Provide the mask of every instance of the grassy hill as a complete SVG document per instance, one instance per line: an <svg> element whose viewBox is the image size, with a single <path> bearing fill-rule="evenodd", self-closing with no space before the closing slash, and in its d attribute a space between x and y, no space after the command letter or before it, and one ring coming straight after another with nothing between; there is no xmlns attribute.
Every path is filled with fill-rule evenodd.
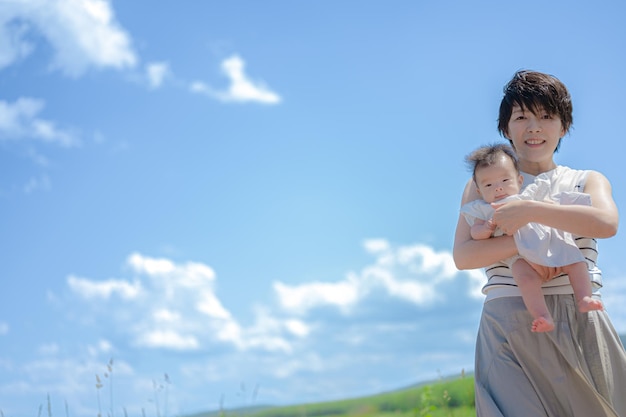
<svg viewBox="0 0 626 417"><path fill-rule="evenodd" d="M191 415L186 417L371 417L375 416L388 417L475 417L474 398L474 381L472 375L461 375L456 377L420 384L390 392L364 397L334 401L278 407L272 406L255 406L230 410L215 411ZM626 333L619 336L626 347Z"/></svg>
<svg viewBox="0 0 626 417"><path fill-rule="evenodd" d="M183 417L471 417L475 417L474 386L474 379L473 374L468 375L463 374L456 376L418 384L389 392L356 398L333 401L285 406L276 406L256 405L240 408L205 412L187 415ZM47 398L48 416L52 415L50 410L51 400L49 394ZM626 333L618 336L626 347ZM38 416L42 415L43 404L40 403ZM0 417L6 416L0 408ZM68 414L68 406L66 402L66 414ZM157 408L157 416L161 415Z"/></svg>
<svg viewBox="0 0 626 417"><path fill-rule="evenodd" d="M475 416L474 401L474 384L472 376L461 375L453 378L443 379L434 383L422 384L390 392L364 397L335 401L287 406L273 407L253 407L196 414L186 417L337 417L341 416L370 417L376 416L413 417L442 417L447 416L464 417Z"/></svg>

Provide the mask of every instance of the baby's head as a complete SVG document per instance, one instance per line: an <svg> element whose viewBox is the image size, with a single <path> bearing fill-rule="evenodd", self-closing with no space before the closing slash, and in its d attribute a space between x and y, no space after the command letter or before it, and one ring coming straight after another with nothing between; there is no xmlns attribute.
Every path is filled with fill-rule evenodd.
<svg viewBox="0 0 626 417"><path fill-rule="evenodd" d="M478 192L485 202L491 203L520 192L523 182L523 178L520 172L517 156L511 146L504 144L493 144L495 145L484 146L477 149L468 155L465 159L469 167L472 172L472 176Z"/></svg>

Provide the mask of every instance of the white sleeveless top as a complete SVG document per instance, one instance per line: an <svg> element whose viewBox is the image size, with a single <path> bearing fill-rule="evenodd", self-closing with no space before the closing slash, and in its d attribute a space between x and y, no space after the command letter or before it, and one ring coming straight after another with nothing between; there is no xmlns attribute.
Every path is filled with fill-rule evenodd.
<svg viewBox="0 0 626 417"><path fill-rule="evenodd" d="M484 268L488 281L481 291L487 296L486 301L495 298L507 296L521 296L513 278L509 267L504 262L498 262ZM551 184L552 193L569 192L583 192L588 173L586 170L576 170L563 166L557 166L556 168L543 174L547 176ZM588 266L594 290L598 290L602 286L601 273L596 264L598 253L596 239L574 236L574 241L582 253ZM549 281L542 286L544 295L555 294L572 294L573 290L565 273ZM521 173L524 177L524 186L534 183L535 177L525 173Z"/></svg>

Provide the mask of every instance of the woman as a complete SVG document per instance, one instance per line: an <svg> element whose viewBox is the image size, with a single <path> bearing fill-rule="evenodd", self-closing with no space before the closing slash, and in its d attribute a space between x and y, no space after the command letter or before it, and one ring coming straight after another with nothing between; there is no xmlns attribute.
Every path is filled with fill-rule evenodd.
<svg viewBox="0 0 626 417"><path fill-rule="evenodd" d="M565 86L553 76L533 71L518 71L505 87L499 114L498 129L516 150L526 186L539 174L548 174L554 192L579 191L591 195L592 206L560 205L528 200L510 202L497 207L492 220L507 235L483 240L472 240L468 223L459 215L454 244L454 260L459 269L485 268L488 281L483 290L486 295L477 338L475 371L477 416L482 417L571 417L626 417L626 353L605 311L579 312L567 276L558 277L546 284L543 290L548 307L555 323L555 331L539 334L530 332L532 317L527 311L508 267L499 261L518 254L512 235L516 230L530 222L539 223L583 237L575 241L585 255L595 288L601 286L600 273L595 264L597 257L596 238L607 238L616 234L618 226L618 211L613 199L610 182L600 172L576 170L555 164L554 156L572 123L572 106L570 96ZM465 189L461 205L480 198L470 179Z"/></svg>

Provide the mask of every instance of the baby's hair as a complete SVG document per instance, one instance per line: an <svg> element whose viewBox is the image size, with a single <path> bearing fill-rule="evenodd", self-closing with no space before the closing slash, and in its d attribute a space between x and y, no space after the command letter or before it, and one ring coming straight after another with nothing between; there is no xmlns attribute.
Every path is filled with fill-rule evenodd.
<svg viewBox="0 0 626 417"><path fill-rule="evenodd" d="M493 145L488 145L478 148L465 157L465 160L469 169L472 173L472 178L476 184L476 172L478 169L491 166L495 164L500 156L504 155L508 157L512 160L515 169L518 174L520 172L518 159L513 148L509 145L505 144L491 144Z"/></svg>

